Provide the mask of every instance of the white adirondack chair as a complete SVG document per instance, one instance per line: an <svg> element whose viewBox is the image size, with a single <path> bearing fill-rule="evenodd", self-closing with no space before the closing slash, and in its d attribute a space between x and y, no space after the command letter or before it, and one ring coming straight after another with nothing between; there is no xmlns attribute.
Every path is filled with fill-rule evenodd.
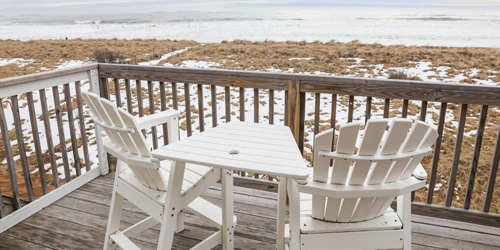
<svg viewBox="0 0 500 250"><path fill-rule="evenodd" d="M359 148L355 154L355 147L361 123L349 123L341 126L335 153L331 151L333 129L329 129L315 136L313 175L304 185L293 182L288 186L290 197L290 224L286 226L286 233L290 233L285 239L291 250L364 249L411 249L411 192L424 186L427 175L420 162L427 153L432 151L431 147L438 136L435 130L424 122L398 118L390 120L386 119L372 119L367 122ZM397 196L397 213L389 207ZM333 158L333 167L328 166Z"/></svg>
<svg viewBox="0 0 500 250"><path fill-rule="evenodd" d="M178 118L179 112L170 110L137 119L123 109L117 107L111 102L92 93L81 93L90 108L93 121L103 129L107 136L102 139L105 151L118 159L104 249L113 249L117 246L123 249L139 249L129 238L161 222L161 228L158 249L171 249L174 233L184 230L183 219L183 210L188 210L218 228L222 228L222 209L199 197L201 194L221 178L221 171L210 167L166 161L160 161L152 156L141 130L156 125L167 123L169 143L179 140L178 127ZM125 230L119 231L121 213L125 198L151 216ZM221 243L222 239L221 231L219 231L197 245L192 249L210 249ZM237 218L233 216L235 225Z"/></svg>

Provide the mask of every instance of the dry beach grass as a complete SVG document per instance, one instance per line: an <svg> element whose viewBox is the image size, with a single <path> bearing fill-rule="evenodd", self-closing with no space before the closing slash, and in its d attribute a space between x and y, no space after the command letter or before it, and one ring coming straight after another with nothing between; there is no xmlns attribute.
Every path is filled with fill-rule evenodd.
<svg viewBox="0 0 500 250"><path fill-rule="evenodd" d="M451 48L447 47L385 46L377 44L363 44L355 41L350 43L328 42L258 42L242 41L202 44L192 41L132 40L115 40L96 39L92 40L45 40L24 42L8 40L0 42L0 58L16 58L33 59L34 61L23 67L13 64L0 67L0 78L31 73L55 68L65 61L74 60L85 61L92 57L93 50L104 48L116 51L133 62L142 62L159 58L153 54L161 55L188 47L192 48L162 61L157 65L167 64L181 66L187 61L210 62L213 68L310 73L342 75L366 77L382 77L398 79L430 79L448 82L455 81L472 84L498 84L500 80L500 49L486 48ZM500 114L497 107L490 107L479 162L471 209L481 210L484 199L495 141L500 121ZM480 106L469 106L463 142L453 206L458 207L462 206L465 195L472 158L472 154L480 109ZM448 108L450 116L446 121L437 178L442 187L435 192L434 203L444 204L452 158L455 146L456 124L458 120L460 109L459 105L449 103ZM500 209L500 176L497 180L491 211L498 213ZM429 122L437 123L440 103L428 103ZM402 100L392 100L390 117L396 117L401 115ZM411 102L409 108L409 117L418 117L420 112L419 102ZM374 99L372 109L378 115L383 108L383 99ZM416 193L416 201L425 202L427 193L425 189ZM419 62L429 62L428 66L418 74L410 69L419 67ZM310 132L315 122L309 115L306 119L306 130ZM427 156L422 163L428 171L432 164L432 156ZM330 121L322 118L320 130L328 129ZM339 105L347 106L348 97L339 95ZM314 105L314 96L308 93L306 105ZM0 144L0 163L5 158ZM329 117L326 107L322 107L325 117ZM307 141L305 147L312 148L312 141ZM193 115L198 116L197 110L192 106ZM360 107L363 103L356 101L355 107ZM147 99L147 92L145 88L142 95ZM308 150L304 156L310 159L310 154ZM0 172L6 173L5 168L0 167ZM185 96L179 96L181 102ZM237 98L236 91L232 97ZM344 112L341 108L336 112Z"/></svg>
<svg viewBox="0 0 500 250"><path fill-rule="evenodd" d="M53 69L65 62L72 60L85 61L92 60L93 52L99 49L106 48L119 53L124 58L128 58L133 63L152 60L159 56L170 52L188 47L196 46L199 43L192 41L149 40L136 39L132 40L104 39L91 39L89 40L76 39L72 40L37 40L29 41L7 40L0 40L0 58L17 58L30 59L35 60L25 67L20 67L15 64L10 64L0 68L0 78L27 74L37 72L41 70L48 70Z"/></svg>

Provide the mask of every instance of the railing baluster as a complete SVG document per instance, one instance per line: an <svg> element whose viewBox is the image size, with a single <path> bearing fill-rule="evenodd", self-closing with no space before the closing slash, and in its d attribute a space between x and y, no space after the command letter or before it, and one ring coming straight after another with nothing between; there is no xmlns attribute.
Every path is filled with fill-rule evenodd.
<svg viewBox="0 0 500 250"><path fill-rule="evenodd" d="M389 118L390 104L390 98L385 98L384 105L384 109L383 118Z"/></svg>
<svg viewBox="0 0 500 250"><path fill-rule="evenodd" d="M352 95L349 96L348 111L348 122L352 122L353 120L354 103L354 96Z"/></svg>
<svg viewBox="0 0 500 250"><path fill-rule="evenodd" d="M191 113L190 96L190 92L189 85L188 83L184 83L184 89L185 95L184 93L186 119L187 135L188 137L192 135Z"/></svg>
<svg viewBox="0 0 500 250"><path fill-rule="evenodd" d="M426 101L422 101L421 108L420 121L426 122L424 121L426 120L427 106L428 102Z"/></svg>
<svg viewBox="0 0 500 250"><path fill-rule="evenodd" d="M8 169L10 180L11 189L14 209L18 209L21 208L20 195L19 193L15 167L14 162L12 150L12 146L10 140L8 127L7 122L3 108L3 101L0 97L0 129L2 136L2 140L6 156Z"/></svg>
<svg viewBox="0 0 500 250"><path fill-rule="evenodd" d="M332 94L331 100L332 98L331 105L331 111L330 124L330 128L332 128L335 132L336 126L336 120L337 98L337 94ZM331 148L333 151L335 143L335 136L333 136L332 139L332 146Z"/></svg>
<svg viewBox="0 0 500 250"><path fill-rule="evenodd" d="M142 89L142 85L141 80L136 80L136 92L138 104L138 109L139 117L145 116L144 115L143 104Z"/></svg>
<svg viewBox="0 0 500 250"><path fill-rule="evenodd" d="M259 90L258 88L254 88L254 121L255 123L259 123Z"/></svg>
<svg viewBox="0 0 500 250"><path fill-rule="evenodd" d="M288 115L289 117L288 110L288 105L289 107L288 100L288 90L286 90L285 92L284 111L284 125L287 126L288 126Z"/></svg>
<svg viewBox="0 0 500 250"><path fill-rule="evenodd" d="M132 100L132 95L131 90L130 81L129 79L125 79L126 96L127 100L127 111L131 114L133 113Z"/></svg>
<svg viewBox="0 0 500 250"><path fill-rule="evenodd" d="M120 83L119 79L115 78L114 79L114 86L116 101L117 106L120 107L122 106L121 98L121 94L120 91L121 91L120 87Z"/></svg>
<svg viewBox="0 0 500 250"><path fill-rule="evenodd" d="M274 124L274 91L275 90L271 89L269 91L269 124Z"/></svg>
<svg viewBox="0 0 500 250"><path fill-rule="evenodd" d="M3 199L4 198L0 199L0 219L6 216L7 214L6 209L5 211L5 206L3 200ZM1 186L0 188L0 197L3 197L2 191L1 190Z"/></svg>
<svg viewBox="0 0 500 250"><path fill-rule="evenodd" d="M52 88L53 92L54 106L56 117L58 128L58 133L60 144L61 151L65 173L65 178L68 183L71 179L69 164L68 158L67 155L66 142L64 132L61 109L60 105L59 90L57 85Z"/></svg>
<svg viewBox="0 0 500 250"><path fill-rule="evenodd" d="M229 86L225 86L225 112L226 116L225 118L226 122L232 121L231 120L231 111L230 94L230 88Z"/></svg>
<svg viewBox="0 0 500 250"><path fill-rule="evenodd" d="M67 113L69 126L70 128L70 133L72 148L73 155L74 159L74 163L76 171L77 176L81 176L81 168L80 159L78 151L77 136L76 138L75 130L73 112L72 97L71 99L70 87L69 83L65 83L63 87Z"/></svg>
<svg viewBox="0 0 500 250"><path fill-rule="evenodd" d="M318 134L319 130L320 116L320 111L321 113L320 106L321 94L319 93L315 93L315 103L314 120L314 129L313 131L314 135Z"/></svg>
<svg viewBox="0 0 500 250"><path fill-rule="evenodd" d="M21 161L23 174L28 196L29 201L33 201L35 199L34 192L31 180L30 171L28 165L25 146L23 132L21 124L18 99L17 95L13 95L15 96L11 96L11 105L14 121L15 128L18 147L19 154Z"/></svg>
<svg viewBox="0 0 500 250"><path fill-rule="evenodd" d="M216 85L212 85L210 86L211 90L211 99L212 117L212 127L217 127L217 106L217 100Z"/></svg>
<svg viewBox="0 0 500 250"><path fill-rule="evenodd" d="M60 183L59 179L55 154L54 146L52 138L52 134L51 130L49 114L47 104L46 90L45 89L41 89L40 91L39 89L40 96L40 100L45 131L45 135L47 143L51 166L51 170L53 177L53 184L56 188L59 187Z"/></svg>
<svg viewBox="0 0 500 250"><path fill-rule="evenodd" d="M177 88L177 84L176 82L172 82L172 94L173 108L176 110L178 110L178 99Z"/></svg>
<svg viewBox="0 0 500 250"><path fill-rule="evenodd" d="M368 96L366 102L365 119L365 125L367 122L371 117L371 115L372 99L373 98Z"/></svg>
<svg viewBox="0 0 500 250"><path fill-rule="evenodd" d="M448 183L448 187L445 205L449 207L452 203L454 196L454 189L456 181L456 176L458 169L459 163L462 144L464 130L467 112L468 104L462 104L461 106L459 122L457 135L452 165L450 173L450 178Z"/></svg>
<svg viewBox="0 0 500 250"><path fill-rule="evenodd" d="M430 177L427 201L428 204L432 204L434 189L437 175L437 171L439 163L439 159L441 150L441 146L446 114L447 104L446 102L442 102L441 105L440 109L440 113L437 134L438 132L438 137L434 146L433 162L432 165Z"/></svg>
<svg viewBox="0 0 500 250"><path fill-rule="evenodd" d="M331 111L330 124L330 128L332 128L334 133L333 132L331 147L331 151L334 151L335 149L335 140L336 122L336 118L337 100L337 94L332 94L331 100L332 98L331 105ZM331 159L329 164L332 165L333 163L333 159Z"/></svg>
<svg viewBox="0 0 500 250"><path fill-rule="evenodd" d="M159 82L160 93L161 111L163 111L167 110L166 99L165 82ZM163 137L164 145L168 145L168 139L167 124L165 123L163 124L162 125Z"/></svg>
<svg viewBox="0 0 500 250"><path fill-rule="evenodd" d="M299 97L299 103L300 104L295 107L299 109L299 113L298 128L298 135L299 141L298 145L301 153L303 156L304 150L304 141L305 121L305 102L306 104L305 92L300 92L298 93Z"/></svg>
<svg viewBox="0 0 500 250"><path fill-rule="evenodd" d="M245 89L242 87L240 87L239 90L239 96L240 114L240 121L245 121Z"/></svg>
<svg viewBox="0 0 500 250"><path fill-rule="evenodd" d="M483 211L486 212L490 212L491 203L495 186L496 184L496 179L498 171L500 159L500 126L499 126L496 139L494 150L494 154L492 160L490 172L488 182L487 189L485 197L485 201L483 207Z"/></svg>
<svg viewBox="0 0 500 250"><path fill-rule="evenodd" d="M48 193L48 189L46 179L46 175L43 158L43 153L41 147L37 122L36 111L34 105L33 92L27 92L26 94L29 112L30 121L31 125L31 129L33 137L33 142L35 147L36 159L40 178L41 186L43 194Z"/></svg>
<svg viewBox="0 0 500 250"><path fill-rule="evenodd" d="M407 118L408 111L409 101L410 100L404 99L403 101L402 114L402 118Z"/></svg>
<svg viewBox="0 0 500 250"><path fill-rule="evenodd" d="M204 115L203 92L203 86L202 84L198 84L197 86L198 104L199 120L199 124L200 132L202 132L205 130L204 127Z"/></svg>
<svg viewBox="0 0 500 250"><path fill-rule="evenodd" d="M82 102L81 97L81 83L82 82L79 81L75 82L75 84L76 95L78 114L79 114L79 124L81 136L83 151L84 151L85 165L87 171L90 171L90 161L89 154L88 145L85 126L85 119L84 115Z"/></svg>
<svg viewBox="0 0 500 250"><path fill-rule="evenodd" d="M149 109L149 114L151 115L155 113L154 91L154 86L152 81L148 81L148 89ZM158 127L154 126L150 129L152 129L152 136L153 148L156 149L158 148L157 132L157 128Z"/></svg>
<svg viewBox="0 0 500 250"><path fill-rule="evenodd" d="M477 133L473 153L473 157L469 174L469 179L466 192L466 196L464 202L464 209L469 209L476 175L479 158L483 137L486 120L487 117L488 107L486 104L481 107L480 118L478 124Z"/></svg>
<svg viewBox="0 0 500 250"><path fill-rule="evenodd" d="M109 100L110 99L109 86L108 78L100 78L99 81L100 87L99 87L101 91L100 92L101 97L105 98Z"/></svg>

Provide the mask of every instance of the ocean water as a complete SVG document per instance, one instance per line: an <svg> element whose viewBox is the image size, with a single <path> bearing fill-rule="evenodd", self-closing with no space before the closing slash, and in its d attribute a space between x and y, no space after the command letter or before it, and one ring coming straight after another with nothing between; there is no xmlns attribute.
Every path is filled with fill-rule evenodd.
<svg viewBox="0 0 500 250"><path fill-rule="evenodd" d="M366 43L445 46L500 47L500 11L473 10L411 9L367 10L350 8L331 8L324 10L278 10L218 12L157 12L137 14L115 14L105 15L59 16L30 15L24 16L0 16L0 39L17 39L21 40L44 39L105 38L132 39L136 38L177 39L189 39L201 42L219 42L225 40L245 39L255 41L269 40L280 41L292 40L297 41L327 41L334 40L344 42L355 40Z"/></svg>

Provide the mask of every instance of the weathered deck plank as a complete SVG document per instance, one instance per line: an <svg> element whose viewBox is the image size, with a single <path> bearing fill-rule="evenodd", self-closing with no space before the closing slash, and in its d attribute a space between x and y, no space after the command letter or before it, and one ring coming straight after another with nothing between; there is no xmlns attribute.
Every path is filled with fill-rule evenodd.
<svg viewBox="0 0 500 250"><path fill-rule="evenodd" d="M9 250L13 249L20 250L49 250L54 248L50 248L32 243L24 240L9 236L5 235L6 236L2 235L2 244L0 244L0 250Z"/></svg>
<svg viewBox="0 0 500 250"><path fill-rule="evenodd" d="M1 242L0 249L100 249L104 240L103 236L105 231L111 196L113 180L112 175L107 175L96 179L0 235ZM238 218L238 225L235 231L236 249L275 249L277 193L238 187L234 188L235 213ZM426 217L417 215L413 217L413 249L467 249L500 249L500 234L496 228L453 221ZM174 243L174 249L188 249L217 230L217 229L200 220L194 215L187 213L185 221L186 230L175 236ZM134 242L144 249L155 249L159 232L158 224L133 238ZM125 201L122 223L123 229L145 218L146 214L130 203ZM221 202L221 185L217 184L203 194L204 198L220 206Z"/></svg>

